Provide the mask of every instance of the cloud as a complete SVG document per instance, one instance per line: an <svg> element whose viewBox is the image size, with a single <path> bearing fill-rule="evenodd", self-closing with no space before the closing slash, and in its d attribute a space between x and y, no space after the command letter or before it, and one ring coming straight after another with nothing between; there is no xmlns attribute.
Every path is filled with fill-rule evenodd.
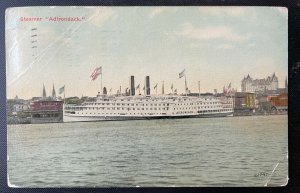
<svg viewBox="0 0 300 193"><path fill-rule="evenodd" d="M159 15L165 11L166 11L166 7L157 7L152 10L151 11L149 15L149 18L153 18L158 15Z"/></svg>
<svg viewBox="0 0 300 193"><path fill-rule="evenodd" d="M197 28L192 25L189 23L183 25L183 27L182 31L178 32L177 35L183 36L187 38L201 40L221 39L229 41L239 42L243 42L247 41L250 37L250 35L246 34L247 35L242 35L235 32L232 28L225 26L212 26L201 28Z"/></svg>
<svg viewBox="0 0 300 193"><path fill-rule="evenodd" d="M218 16L222 16L226 15L234 17L240 16L244 15L247 8L239 7L200 7L199 10L202 13L206 15Z"/></svg>
<svg viewBox="0 0 300 193"><path fill-rule="evenodd" d="M106 7L96 7L95 10L94 14L93 14L87 18L89 24L94 25L99 27L100 26L105 22L111 19L113 20L113 19L117 18L118 15L117 14L112 8Z"/></svg>
<svg viewBox="0 0 300 193"><path fill-rule="evenodd" d="M230 44L221 44L216 46L217 49L221 49L226 50L233 49L236 47L234 45Z"/></svg>

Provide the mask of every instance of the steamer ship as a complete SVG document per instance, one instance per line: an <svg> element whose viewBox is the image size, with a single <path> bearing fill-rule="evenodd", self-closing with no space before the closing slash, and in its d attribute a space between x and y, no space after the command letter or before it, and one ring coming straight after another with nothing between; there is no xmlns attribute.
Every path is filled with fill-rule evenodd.
<svg viewBox="0 0 300 193"><path fill-rule="evenodd" d="M150 95L150 80L149 75L145 77L144 95L135 95L135 90L140 89L138 84L137 88L134 85L134 76L129 77L129 91L124 94L108 95L105 88L101 94L99 92L94 101L86 101L80 104L64 104L63 113L63 122L90 121L122 120L158 119L183 118L217 117L233 116L233 98L228 96L220 96L218 97L213 95L207 96L200 96L200 83L199 86L199 96L178 95L173 92L170 94L164 94L164 86L162 86L162 95ZM92 80L95 80L100 73L102 75L101 66L93 72L91 76ZM184 71L179 74L179 78L185 76ZM188 90L186 84L186 78L185 80L185 86L187 92ZM101 77L101 89L102 87L102 76ZM157 88L157 83L154 89Z"/></svg>
<svg viewBox="0 0 300 193"><path fill-rule="evenodd" d="M85 121L123 120L152 119L180 118L213 117L233 116L233 102L232 98L224 96L224 97L207 96L203 97L182 96L172 95L150 96L119 96L119 97L103 95L97 95L96 101L90 102L85 102L80 105L64 105L64 122Z"/></svg>

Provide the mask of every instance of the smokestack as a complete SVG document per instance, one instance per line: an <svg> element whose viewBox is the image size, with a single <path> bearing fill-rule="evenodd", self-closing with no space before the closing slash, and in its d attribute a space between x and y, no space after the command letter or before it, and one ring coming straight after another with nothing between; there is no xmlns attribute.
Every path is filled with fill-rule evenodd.
<svg viewBox="0 0 300 193"><path fill-rule="evenodd" d="M134 80L134 76L130 76L129 81L130 95L133 96L135 95L135 87Z"/></svg>
<svg viewBox="0 0 300 193"><path fill-rule="evenodd" d="M146 95L150 95L150 78L151 77L147 76L145 78L145 93Z"/></svg>

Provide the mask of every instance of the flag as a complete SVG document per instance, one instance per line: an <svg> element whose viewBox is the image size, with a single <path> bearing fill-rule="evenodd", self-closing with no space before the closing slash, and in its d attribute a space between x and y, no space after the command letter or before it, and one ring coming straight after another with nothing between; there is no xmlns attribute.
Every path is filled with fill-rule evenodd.
<svg viewBox="0 0 300 193"><path fill-rule="evenodd" d="M136 90L140 88L140 84L138 84L136 88Z"/></svg>
<svg viewBox="0 0 300 193"><path fill-rule="evenodd" d="M145 86L144 85L143 90L145 90Z"/></svg>
<svg viewBox="0 0 300 193"><path fill-rule="evenodd" d="M226 91L225 86L223 86L223 94L226 94L227 93L227 89Z"/></svg>
<svg viewBox="0 0 300 193"><path fill-rule="evenodd" d="M228 90L232 89L231 88L231 82L228 86Z"/></svg>
<svg viewBox="0 0 300 193"><path fill-rule="evenodd" d="M62 94L65 90L65 85L59 89L59 94Z"/></svg>
<svg viewBox="0 0 300 193"><path fill-rule="evenodd" d="M227 88L227 92L226 90L227 93L231 93L231 83L230 83Z"/></svg>
<svg viewBox="0 0 300 193"><path fill-rule="evenodd" d="M154 87L154 89L156 89L158 84L158 82Z"/></svg>
<svg viewBox="0 0 300 193"><path fill-rule="evenodd" d="M180 73L179 74L179 78L183 78L181 77L185 76L185 69Z"/></svg>
<svg viewBox="0 0 300 193"><path fill-rule="evenodd" d="M98 75L102 74L102 66L101 66L97 68L92 72L92 73L90 77L93 81L94 80L97 79Z"/></svg>
<svg viewBox="0 0 300 193"><path fill-rule="evenodd" d="M173 83L171 86L171 89L173 89Z"/></svg>

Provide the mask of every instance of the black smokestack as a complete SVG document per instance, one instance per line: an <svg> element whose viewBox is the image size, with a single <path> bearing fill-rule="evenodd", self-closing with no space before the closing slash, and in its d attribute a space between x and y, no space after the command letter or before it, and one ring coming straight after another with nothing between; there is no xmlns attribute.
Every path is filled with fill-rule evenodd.
<svg viewBox="0 0 300 193"><path fill-rule="evenodd" d="M150 78L151 77L147 76L145 78L145 91L146 95L150 95Z"/></svg>
<svg viewBox="0 0 300 193"><path fill-rule="evenodd" d="M130 76L129 85L130 83L129 87L130 85L130 95L133 96L135 95L135 87L134 80L134 76Z"/></svg>

